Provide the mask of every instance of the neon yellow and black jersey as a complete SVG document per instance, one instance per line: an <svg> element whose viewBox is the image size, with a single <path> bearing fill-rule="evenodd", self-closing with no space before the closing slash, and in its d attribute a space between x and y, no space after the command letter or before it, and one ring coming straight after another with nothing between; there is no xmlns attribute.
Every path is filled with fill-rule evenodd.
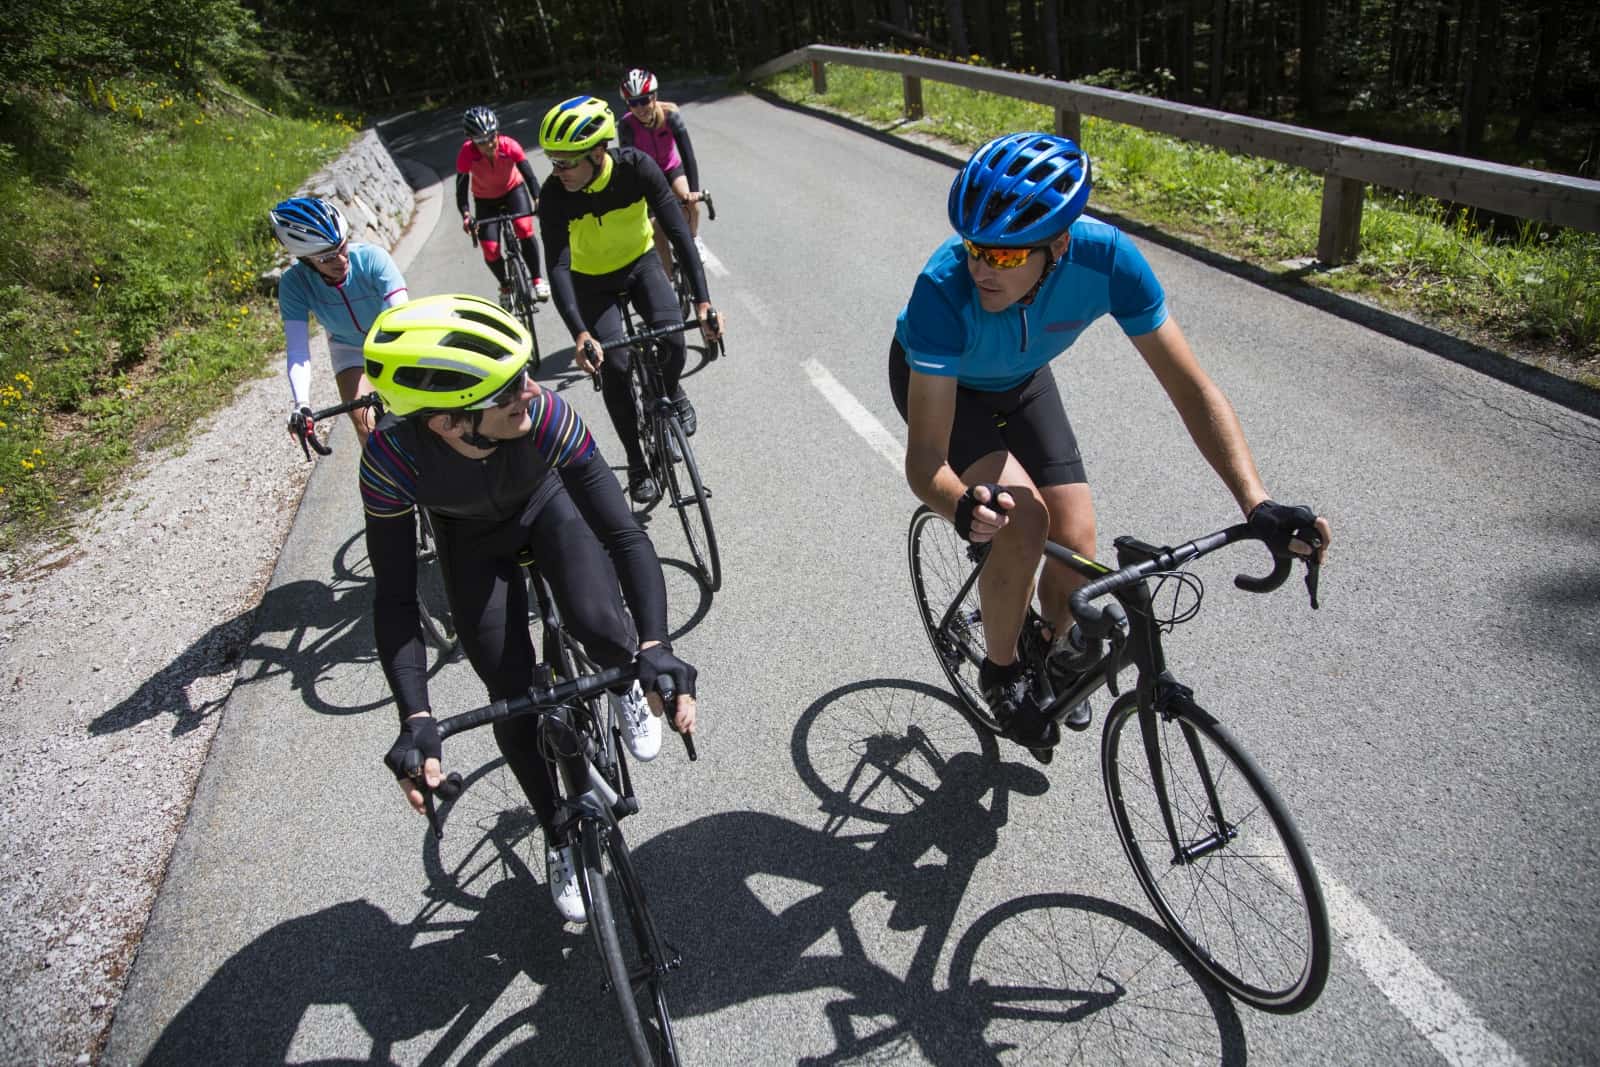
<svg viewBox="0 0 1600 1067"><path fill-rule="evenodd" d="M657 163L646 154L636 148L616 147L608 149L605 168L583 190L568 192L554 173L542 184L537 213L546 243L553 295L559 313L575 337L584 328L572 290L570 274L597 276L622 271L646 254L653 254L652 214L658 219L688 271L696 302L709 300L704 276L681 206Z"/></svg>

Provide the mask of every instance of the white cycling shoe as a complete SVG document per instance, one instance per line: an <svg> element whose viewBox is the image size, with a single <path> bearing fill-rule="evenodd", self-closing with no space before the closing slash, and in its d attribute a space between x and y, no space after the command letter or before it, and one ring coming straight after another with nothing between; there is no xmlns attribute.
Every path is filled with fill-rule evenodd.
<svg viewBox="0 0 1600 1067"><path fill-rule="evenodd" d="M509 285L500 287L498 301L501 307L506 310L511 311L515 310L515 300L513 288Z"/></svg>
<svg viewBox="0 0 1600 1067"><path fill-rule="evenodd" d="M547 879L556 908L565 922L583 925L588 920L581 890L578 883L575 859L575 844L559 848L546 847Z"/></svg>
<svg viewBox="0 0 1600 1067"><path fill-rule="evenodd" d="M632 756L641 762L651 761L659 754L662 738L662 729L659 717L651 713L644 693L638 682L634 682L629 692L616 698L620 731L625 745Z"/></svg>
<svg viewBox="0 0 1600 1067"><path fill-rule="evenodd" d="M541 277L533 279L533 286L536 299L542 302L548 302L551 298L551 290L550 286L546 280Z"/></svg>

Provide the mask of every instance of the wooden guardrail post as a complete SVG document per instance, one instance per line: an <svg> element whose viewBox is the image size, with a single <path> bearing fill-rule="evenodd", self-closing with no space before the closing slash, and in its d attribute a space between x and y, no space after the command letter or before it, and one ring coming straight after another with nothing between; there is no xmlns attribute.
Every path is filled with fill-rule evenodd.
<svg viewBox="0 0 1600 1067"><path fill-rule="evenodd" d="M1078 111L1058 106L1055 110L1055 133L1060 136L1068 137L1081 145L1081 115Z"/></svg>
<svg viewBox="0 0 1600 1067"><path fill-rule="evenodd" d="M811 63L814 92L820 95L827 93L827 85L825 65L821 60L812 60Z"/></svg>
<svg viewBox="0 0 1600 1067"><path fill-rule="evenodd" d="M902 75L905 118L913 120L920 119L924 116L924 109L922 89L922 78L910 75Z"/></svg>
<svg viewBox="0 0 1600 1067"><path fill-rule="evenodd" d="M1364 201L1365 182L1329 174L1325 177L1317 255L1318 261L1325 265L1337 265L1351 262L1358 258L1360 249L1360 226Z"/></svg>

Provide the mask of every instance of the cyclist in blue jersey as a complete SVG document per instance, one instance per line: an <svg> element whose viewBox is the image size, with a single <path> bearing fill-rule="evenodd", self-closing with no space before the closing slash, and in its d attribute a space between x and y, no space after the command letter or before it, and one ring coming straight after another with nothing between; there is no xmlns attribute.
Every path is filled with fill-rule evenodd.
<svg viewBox="0 0 1600 1067"><path fill-rule="evenodd" d="M1045 758L1061 736L1055 723L1041 715L1033 682L1019 654L1018 640L1050 643L1047 667L1060 689L1099 653L1075 643L1068 598L1084 579L1048 559L1038 585L1039 617L1030 624L1029 610L1046 537L1092 559L1095 553L1095 516L1082 457L1048 365L1101 316L1111 314L1161 383L1195 442L1252 524L1302 555L1312 548L1291 536L1308 512L1274 503L1262 483L1238 419L1224 394L1205 374L1168 309L1163 289L1139 250L1116 228L1082 214L1092 185L1090 158L1068 137L1019 132L990 140L971 157L951 186L946 210L955 233L926 263L898 320L888 362L891 393L908 426L906 479L918 497L953 523L964 540L994 543L978 585L988 654L980 668L980 689L1009 735ZM1065 724L1081 731L1091 724L1087 700L1068 713ZM1327 521L1315 519L1323 547L1330 541Z"/></svg>
<svg viewBox="0 0 1600 1067"><path fill-rule="evenodd" d="M387 251L377 245L349 241L350 226L336 205L324 199L296 197L281 202L268 213L275 237L296 259L279 280L279 305L286 336L287 372L291 393L290 432L297 433L310 413L310 382L309 319L314 316L329 336L330 356L341 401L349 401L372 391L364 376L362 346L368 328L381 310L407 301L406 281ZM372 411L365 409L349 413L362 444L373 427Z"/></svg>

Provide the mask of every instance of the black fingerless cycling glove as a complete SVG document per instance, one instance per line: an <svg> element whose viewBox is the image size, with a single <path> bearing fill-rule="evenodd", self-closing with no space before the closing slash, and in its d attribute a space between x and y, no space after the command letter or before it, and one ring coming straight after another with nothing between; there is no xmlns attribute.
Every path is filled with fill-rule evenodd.
<svg viewBox="0 0 1600 1067"><path fill-rule="evenodd" d="M1250 511L1247 521L1252 533L1261 538L1276 556L1289 554L1289 545L1299 531L1307 531L1303 541L1315 536L1315 514L1309 507L1281 505L1269 499L1261 502Z"/></svg>
<svg viewBox="0 0 1600 1067"><path fill-rule="evenodd" d="M693 666L673 655L671 647L663 643L642 650L637 654L638 680L645 693L654 692L664 696L668 695L662 687L662 679L667 679L673 695L686 694L693 697L696 692L697 671Z"/></svg>
<svg viewBox="0 0 1600 1067"><path fill-rule="evenodd" d="M431 715L418 715L407 719L402 723L399 736L384 757L384 762L398 779L420 777L425 759L432 758L437 760L442 758L442 745L437 722Z"/></svg>
<svg viewBox="0 0 1600 1067"><path fill-rule="evenodd" d="M974 509L982 503L976 499L975 492L979 487L989 490L989 501L985 505L998 514L1003 514L1003 510L998 503L998 497L1004 490L1002 486L994 483L980 483L968 488L959 500L955 509L954 522L958 534L964 541L972 542L971 529Z"/></svg>

